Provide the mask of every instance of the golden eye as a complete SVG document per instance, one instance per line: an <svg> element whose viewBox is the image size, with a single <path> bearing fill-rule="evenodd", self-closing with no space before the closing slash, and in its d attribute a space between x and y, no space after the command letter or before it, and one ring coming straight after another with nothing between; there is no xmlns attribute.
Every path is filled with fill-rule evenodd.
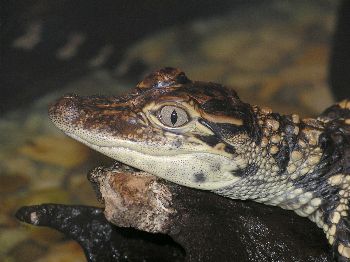
<svg viewBox="0 0 350 262"><path fill-rule="evenodd" d="M182 109L178 107L172 106L165 106L161 108L159 116L160 119L163 124L170 127L179 127L189 122L189 118L185 110Z"/></svg>

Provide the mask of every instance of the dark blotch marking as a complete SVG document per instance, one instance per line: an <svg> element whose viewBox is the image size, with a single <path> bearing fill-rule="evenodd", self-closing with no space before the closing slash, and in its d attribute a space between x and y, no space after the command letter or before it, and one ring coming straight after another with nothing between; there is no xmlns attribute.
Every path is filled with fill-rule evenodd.
<svg viewBox="0 0 350 262"><path fill-rule="evenodd" d="M251 163L253 164L248 164L245 168L235 171L235 175L239 176L240 177L254 176L257 172L259 168L255 163Z"/></svg>
<svg viewBox="0 0 350 262"><path fill-rule="evenodd" d="M243 125L239 126L230 124L222 123L208 123L217 135L221 133L224 137L224 133L230 136L234 135L238 132L247 133L251 138L253 140L259 144L261 140L261 128L259 124L256 115L253 111L252 107L248 104L242 102L237 96L228 94L228 97L213 98L207 101L201 105L201 108L208 113L213 115L230 117L243 120Z"/></svg>
<svg viewBox="0 0 350 262"><path fill-rule="evenodd" d="M221 141L217 136L213 135L207 136L203 136L197 135L196 137L204 142L208 145L212 147L213 147L217 144L221 142Z"/></svg>
<svg viewBox="0 0 350 262"><path fill-rule="evenodd" d="M199 183L201 182L205 182L206 180L206 178L204 174L202 173L198 173L194 175L195 181L195 182Z"/></svg>
<svg viewBox="0 0 350 262"><path fill-rule="evenodd" d="M233 105L229 102L231 101L227 101L220 99L219 99L214 98L207 101L201 105L202 109L207 112L211 114L219 113L223 114L227 114L231 112L233 107Z"/></svg>
<svg viewBox="0 0 350 262"><path fill-rule="evenodd" d="M290 151L288 145L285 143L284 143L280 146L279 150L280 149L278 153L275 157L275 160L279 168L279 172L277 173L281 174L285 173L285 171L288 165L288 163L290 159Z"/></svg>
<svg viewBox="0 0 350 262"><path fill-rule="evenodd" d="M225 149L224 147L225 152L232 154L236 153L235 152L235 148L232 146L228 144L226 144Z"/></svg>
<svg viewBox="0 0 350 262"><path fill-rule="evenodd" d="M297 144L298 137L294 133L294 129L298 127L297 125L293 123L291 116L278 116L274 114L275 119L280 123L280 128L285 134L281 143L279 147L279 151L277 155L275 157L276 162L279 168L279 170L278 174L286 174L286 169L288 165L288 163L290 159L290 154L296 146Z"/></svg>
<svg viewBox="0 0 350 262"><path fill-rule="evenodd" d="M212 147L214 147L219 143L224 143L225 145L225 149L224 147L225 152L232 154L236 153L235 152L235 148L231 145L227 143L226 143L222 140L220 135L212 135L206 136L196 135L196 137L204 142L208 145ZM215 134L215 130L212 127L208 125L207 121L202 120L199 120L200 123L211 129Z"/></svg>

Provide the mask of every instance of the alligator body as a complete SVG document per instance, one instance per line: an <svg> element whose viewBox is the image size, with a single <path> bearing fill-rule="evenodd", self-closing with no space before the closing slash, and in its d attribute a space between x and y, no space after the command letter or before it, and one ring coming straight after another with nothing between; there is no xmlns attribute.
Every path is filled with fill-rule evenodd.
<svg viewBox="0 0 350 262"><path fill-rule="evenodd" d="M179 69L165 68L149 75L127 95L122 97L80 97L73 95L66 95L55 102L49 109L49 115L54 124L68 135L92 148L125 164L181 185L210 191L232 199L246 199L295 211L298 215L306 217L315 222L324 231L335 256L338 261L350 261L350 220L349 216L350 184L350 100L345 100L327 109L317 118L300 119L298 115L281 115L270 110L242 102L234 91L217 84L189 80Z"/></svg>

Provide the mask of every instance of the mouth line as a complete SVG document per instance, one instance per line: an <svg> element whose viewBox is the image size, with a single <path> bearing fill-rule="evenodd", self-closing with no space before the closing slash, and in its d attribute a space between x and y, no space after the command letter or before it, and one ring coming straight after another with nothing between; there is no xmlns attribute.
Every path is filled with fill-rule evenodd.
<svg viewBox="0 0 350 262"><path fill-rule="evenodd" d="M107 146L91 143L86 139L82 138L82 137L75 134L71 132L67 131L64 132L64 133L75 140L76 140L88 146L92 146L102 148L112 148L116 146ZM120 148L124 148L128 150L132 150L131 149L124 147L120 146Z"/></svg>
<svg viewBox="0 0 350 262"><path fill-rule="evenodd" d="M190 154L210 154L209 152L205 151L194 151L196 152L183 150L181 153L177 152L175 154L175 150L165 150L165 152L159 153L162 151L158 148L160 147L154 148L155 149L151 152L146 152L133 147L129 147L126 145L122 145L123 142L120 142L120 145L102 145L97 143L93 143L89 141L89 140L78 135L73 132L68 131L64 131L64 133L75 140L76 140L96 150L97 148L102 149L110 149L117 148L129 151L132 151L145 155L157 157L173 157ZM146 148L146 146L144 145L139 145L142 149L142 147ZM226 155L225 158L229 159Z"/></svg>
<svg viewBox="0 0 350 262"><path fill-rule="evenodd" d="M140 154L152 156L157 157L168 156L172 156L176 157L177 156L189 154L194 153L192 152L186 152L178 154L154 154L142 152L136 149L120 145L111 145L113 146L101 145L92 143L86 139L82 138L82 137L71 132L67 132L69 131L65 132L68 136L96 150L96 148L104 149L103 148L109 149L118 148L123 150L136 152ZM198 153L204 153L202 152L195 152ZM114 159L114 160L119 162L118 160Z"/></svg>

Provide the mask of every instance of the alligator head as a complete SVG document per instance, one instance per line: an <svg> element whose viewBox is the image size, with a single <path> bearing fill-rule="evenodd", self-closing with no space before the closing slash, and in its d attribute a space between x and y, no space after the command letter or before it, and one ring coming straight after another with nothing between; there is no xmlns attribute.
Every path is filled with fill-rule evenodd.
<svg viewBox="0 0 350 262"><path fill-rule="evenodd" d="M49 115L54 124L68 135L94 149L120 162L173 182L190 187L213 190L235 183L240 178L236 172L245 168L248 163L247 151L250 144L259 142L261 135L253 109L250 105L242 102L234 91L217 84L189 80L181 70L170 68L165 68L149 75L128 94L121 97L103 97L99 96L79 97L75 95L65 95L54 103L49 110Z"/></svg>

